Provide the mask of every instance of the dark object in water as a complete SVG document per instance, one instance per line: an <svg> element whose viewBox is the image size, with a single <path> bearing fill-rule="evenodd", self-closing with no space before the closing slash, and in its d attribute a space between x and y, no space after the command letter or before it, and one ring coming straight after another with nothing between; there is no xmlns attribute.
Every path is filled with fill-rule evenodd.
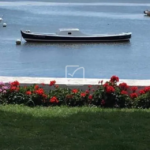
<svg viewBox="0 0 150 150"><path fill-rule="evenodd" d="M147 14L145 15L150 16L150 11L146 10L145 12L144 10L144 14Z"/></svg>
<svg viewBox="0 0 150 150"><path fill-rule="evenodd" d="M58 29L60 30L56 33L35 33L28 31L21 31L21 34L24 39L28 42L112 42L117 41L115 42L125 41L129 41L131 37L132 33L131 32L127 33L113 34L98 34L88 35L81 32L80 31L79 29Z"/></svg>

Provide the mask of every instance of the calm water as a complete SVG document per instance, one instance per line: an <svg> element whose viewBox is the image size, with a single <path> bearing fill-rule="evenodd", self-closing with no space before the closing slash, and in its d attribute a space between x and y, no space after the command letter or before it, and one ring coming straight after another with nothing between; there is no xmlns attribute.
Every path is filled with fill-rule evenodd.
<svg viewBox="0 0 150 150"><path fill-rule="evenodd" d="M73 73L78 67L85 67L78 70L74 75L74 77L82 77L84 69L86 78L108 78L113 75L117 75L121 78L128 79L149 79L150 77L150 17L144 16L143 11L150 8L150 2L147 0L143 1L125 1L100 1L96 0L92 3L89 1L83 0L82 3L78 0L71 2L69 0L64 3L58 1L54 3L47 0L43 2L32 1L28 2L24 1L0 1L0 18L2 14L4 21L0 23L0 76L14 76L59 77L65 77L65 70L69 78L69 73ZM21 38L20 29L26 30L30 30L34 32L56 32L58 28L69 28L78 28L84 32L89 34L108 33L132 32L132 37L130 42L120 43L87 43L81 44L73 43L49 44L27 43L23 40L21 46L16 46L15 43L16 39ZM6 22L8 26L5 28L1 27L3 22ZM69 66L73 64L73 68ZM64 68L69 65L66 69Z"/></svg>

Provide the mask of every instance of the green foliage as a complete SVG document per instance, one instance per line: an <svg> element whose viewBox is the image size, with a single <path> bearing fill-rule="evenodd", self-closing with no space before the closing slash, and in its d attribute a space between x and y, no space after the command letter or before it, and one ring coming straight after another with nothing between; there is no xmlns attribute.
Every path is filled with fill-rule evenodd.
<svg viewBox="0 0 150 150"><path fill-rule="evenodd" d="M65 105L74 107L75 106L95 106L107 108L150 108L150 87L146 87L142 90L138 91L137 87L133 87L130 89L126 83L121 83L118 85L117 83L120 79L116 76L112 76L111 79L103 84L102 81L95 87L93 88L90 84L87 88L87 90L83 91L84 90L66 88L62 88L55 84L57 82L55 81L50 81L49 90L48 92L44 91L44 84L39 85L21 86L20 85L18 81L15 81L9 84L5 84L1 82L0 87L0 104L22 104L30 106L56 106Z"/></svg>
<svg viewBox="0 0 150 150"><path fill-rule="evenodd" d="M139 96L138 96L135 101L134 104L136 108L150 108L150 92L147 93Z"/></svg>

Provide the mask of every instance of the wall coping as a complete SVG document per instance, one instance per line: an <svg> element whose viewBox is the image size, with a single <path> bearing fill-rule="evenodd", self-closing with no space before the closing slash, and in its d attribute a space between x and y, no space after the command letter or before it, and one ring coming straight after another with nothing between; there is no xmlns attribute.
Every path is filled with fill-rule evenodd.
<svg viewBox="0 0 150 150"><path fill-rule="evenodd" d="M49 81L55 80L57 85L75 85L79 86L88 85L98 85L98 82L102 80L104 84L105 82L111 80L109 79L99 79L89 78L91 79L87 78L84 79L80 78L53 78L43 77L45 78L41 77L13 77L9 76L9 77L4 76L0 76L0 81L1 81L6 83L11 82L16 80L20 82L20 84L39 84L43 83L48 84L51 82ZM126 79L118 79L120 80L119 83L125 82L126 83L130 86L150 86L150 82L149 78L148 80L142 80Z"/></svg>

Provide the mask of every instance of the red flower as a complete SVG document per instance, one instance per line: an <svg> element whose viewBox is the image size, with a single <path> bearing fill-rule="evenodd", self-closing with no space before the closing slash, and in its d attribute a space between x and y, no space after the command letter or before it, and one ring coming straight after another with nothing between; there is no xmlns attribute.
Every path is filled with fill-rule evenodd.
<svg viewBox="0 0 150 150"><path fill-rule="evenodd" d="M44 94L44 90L41 88L35 91L35 93L39 95L43 95Z"/></svg>
<svg viewBox="0 0 150 150"><path fill-rule="evenodd" d="M52 86L55 85L56 81L54 80L49 82L51 83L48 85Z"/></svg>
<svg viewBox="0 0 150 150"><path fill-rule="evenodd" d="M104 80L99 81L98 84L100 84L101 83L102 85L103 81Z"/></svg>
<svg viewBox="0 0 150 150"><path fill-rule="evenodd" d="M89 94L89 90L84 91L88 94Z"/></svg>
<svg viewBox="0 0 150 150"><path fill-rule="evenodd" d="M17 86L16 91L19 91L19 87L18 88Z"/></svg>
<svg viewBox="0 0 150 150"><path fill-rule="evenodd" d="M11 86L19 86L21 84L17 81L15 81L11 83Z"/></svg>
<svg viewBox="0 0 150 150"><path fill-rule="evenodd" d="M124 91L121 91L122 96L123 95L127 95L128 94L127 91L123 90Z"/></svg>
<svg viewBox="0 0 150 150"><path fill-rule="evenodd" d="M105 100L102 100L101 103L101 105L105 105Z"/></svg>
<svg viewBox="0 0 150 150"><path fill-rule="evenodd" d="M141 90L139 91L140 95L145 94L145 91L143 90Z"/></svg>
<svg viewBox="0 0 150 150"><path fill-rule="evenodd" d="M88 88L91 88L92 86L93 85L88 85Z"/></svg>
<svg viewBox="0 0 150 150"><path fill-rule="evenodd" d="M119 77L118 77L114 75L114 76L111 77L110 81L113 82L119 82Z"/></svg>
<svg viewBox="0 0 150 150"><path fill-rule="evenodd" d="M102 86L106 88L106 87L110 85L106 82L106 83Z"/></svg>
<svg viewBox="0 0 150 150"><path fill-rule="evenodd" d="M47 98L47 95L45 94L42 95L43 98Z"/></svg>
<svg viewBox="0 0 150 150"><path fill-rule="evenodd" d="M55 88L59 88L59 85L55 85Z"/></svg>
<svg viewBox="0 0 150 150"><path fill-rule="evenodd" d="M134 92L138 89L135 85L135 87L131 87L132 92Z"/></svg>
<svg viewBox="0 0 150 150"><path fill-rule="evenodd" d="M19 87L13 86L11 86L10 89L12 92L15 91L19 91Z"/></svg>
<svg viewBox="0 0 150 150"><path fill-rule="evenodd" d="M85 97L86 95L86 93L81 93L80 95L81 97Z"/></svg>
<svg viewBox="0 0 150 150"><path fill-rule="evenodd" d="M137 97L138 96L137 93L133 93L129 95L131 96L130 97L133 99Z"/></svg>
<svg viewBox="0 0 150 150"><path fill-rule="evenodd" d="M106 93L110 93L109 94L114 92L115 90L113 86L107 86L106 89Z"/></svg>
<svg viewBox="0 0 150 150"><path fill-rule="evenodd" d="M33 93L30 91L26 91L26 95L31 95Z"/></svg>
<svg viewBox="0 0 150 150"><path fill-rule="evenodd" d="M93 96L91 95L90 94L88 98L91 100L93 99Z"/></svg>
<svg viewBox="0 0 150 150"><path fill-rule="evenodd" d="M57 98L58 97L53 96L55 97L53 97L50 99L50 103L58 103L59 102Z"/></svg>
<svg viewBox="0 0 150 150"><path fill-rule="evenodd" d="M128 86L126 83L120 83L119 86L122 90L127 90Z"/></svg>
<svg viewBox="0 0 150 150"><path fill-rule="evenodd" d="M34 89L38 90L36 89L39 89L39 87L40 86L36 85L35 84Z"/></svg>
<svg viewBox="0 0 150 150"><path fill-rule="evenodd" d="M18 88L15 86L11 86L10 89L12 91L14 91Z"/></svg>
<svg viewBox="0 0 150 150"><path fill-rule="evenodd" d="M145 93L149 92L150 91L150 87L145 87L144 89Z"/></svg>
<svg viewBox="0 0 150 150"><path fill-rule="evenodd" d="M73 93L77 93L79 91L77 89L73 89L72 91Z"/></svg>

